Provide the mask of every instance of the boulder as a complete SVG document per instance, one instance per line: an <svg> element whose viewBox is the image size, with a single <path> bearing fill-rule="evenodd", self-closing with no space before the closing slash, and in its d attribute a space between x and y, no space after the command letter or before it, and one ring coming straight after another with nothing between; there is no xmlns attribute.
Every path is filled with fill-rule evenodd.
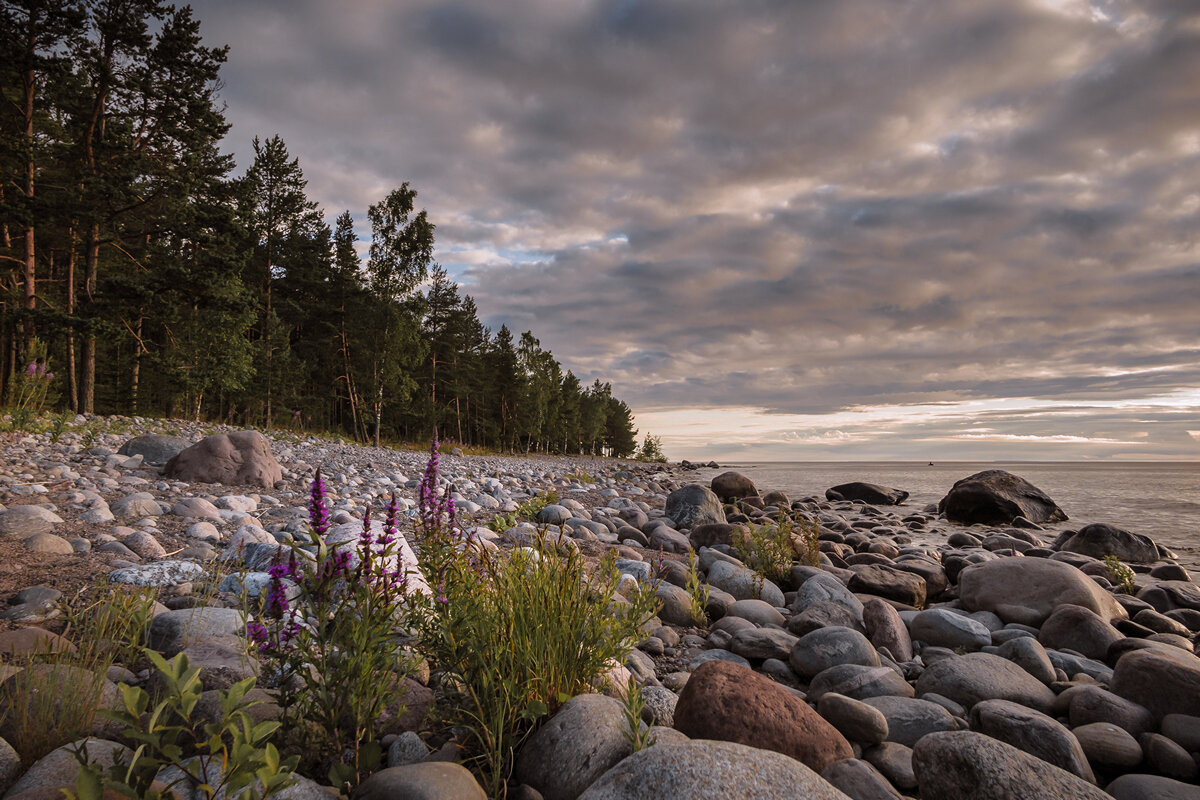
<svg viewBox="0 0 1200 800"><path fill-rule="evenodd" d="M1005 622L1039 626L1061 605L1070 604L1089 609L1108 621L1127 618L1127 612L1113 597L1082 571L1068 564L1048 559L1019 557L997 559L967 566L958 575L960 606L969 611L992 611Z"/></svg>
<svg viewBox="0 0 1200 800"><path fill-rule="evenodd" d="M1164 776L1140 774L1127 774L1119 777L1106 787L1107 796L1112 800L1200 800L1200 786L1179 781Z"/></svg>
<svg viewBox="0 0 1200 800"><path fill-rule="evenodd" d="M853 664L843 664L838 666L831 667L815 676L809 684L808 696L811 701L818 702L824 694L831 692L844 695L853 699L862 700L870 697L894 695L911 697L915 694L913 687L894 669L884 666L872 667Z"/></svg>
<svg viewBox="0 0 1200 800"><path fill-rule="evenodd" d="M169 659L196 641L216 636L239 635L244 634L246 621L245 613L238 609L218 607L202 607L198 608L171 610L158 614L151 621L148 633L148 645Z"/></svg>
<svg viewBox="0 0 1200 800"><path fill-rule="evenodd" d="M952 521L967 524L1009 525L1019 516L1036 523L1065 521L1069 517L1046 494L1019 477L1002 470L987 470L957 481L948 493L938 504L938 511Z"/></svg>
<svg viewBox="0 0 1200 800"><path fill-rule="evenodd" d="M237 485L254 485L271 489L282 477L282 470L272 453L267 439L256 431L238 431L233 433L209 436L172 457L164 467L164 476L190 482L215 483Z"/></svg>
<svg viewBox="0 0 1200 800"><path fill-rule="evenodd" d="M881 696L864 699L862 702L880 711L886 717L888 732L886 740L912 747L923 737L934 732L955 730L957 726L954 718L946 708L936 703L922 699L894 696Z"/></svg>
<svg viewBox="0 0 1200 800"><path fill-rule="evenodd" d="M1058 607L1042 625L1037 640L1047 648L1059 650L1066 649L1075 651L1088 658L1104 659L1111 645L1124 638L1123 634L1091 610L1080 606L1065 604Z"/></svg>
<svg viewBox="0 0 1200 800"><path fill-rule="evenodd" d="M863 604L862 618L867 635L873 645L878 648L887 648L894 658L902 662L910 661L913 657L911 636L897 610L889 604L879 599L872 599Z"/></svg>
<svg viewBox="0 0 1200 800"><path fill-rule="evenodd" d="M858 759L848 759L833 764L820 775L832 785L856 800L902 800L901 796L884 776L871 763Z"/></svg>
<svg viewBox="0 0 1200 800"><path fill-rule="evenodd" d="M1126 731L1110 723L1098 722L1079 726L1073 729L1073 733L1080 744L1089 761L1102 767L1113 768L1123 771L1128 771L1140 765L1143 759L1143 751L1137 740Z"/></svg>
<svg viewBox="0 0 1200 800"><path fill-rule="evenodd" d="M1053 550L1087 555L1099 559L1112 554L1124 562L1145 563L1152 563L1160 560L1159 551L1154 541L1148 536L1133 533L1106 523L1092 523L1075 532L1065 532L1050 546Z"/></svg>
<svg viewBox="0 0 1200 800"><path fill-rule="evenodd" d="M887 740L889 733L888 720L881 711L865 702L831 692L822 695L818 703L818 712L850 741L865 745L875 744Z"/></svg>
<svg viewBox="0 0 1200 800"><path fill-rule="evenodd" d="M725 800L735 796L741 800L851 800L801 762L775 752L730 742L701 740L657 745L633 754L606 772L580 796L580 800Z"/></svg>
<svg viewBox="0 0 1200 800"><path fill-rule="evenodd" d="M710 483L713 493L723 502L729 502L748 497L758 497L759 493L752 481L744 475L733 471L729 471L714 477Z"/></svg>
<svg viewBox="0 0 1200 800"><path fill-rule="evenodd" d="M1058 706L1065 700L1070 724L1074 727L1100 722L1110 723L1120 727L1136 737L1153 730L1157 724L1154 715L1142 705L1120 697L1098 685L1084 684L1070 688L1060 696Z"/></svg>
<svg viewBox="0 0 1200 800"><path fill-rule="evenodd" d="M1089 782L1005 743L976 732L961 731L930 734L918 742L913 752L913 765L918 781L922 800L1025 800L1032 797L1041 800L1113 800L1110 796Z"/></svg>
<svg viewBox="0 0 1200 800"><path fill-rule="evenodd" d="M708 569L707 582L712 586L725 591L737 599L760 599L774 606L784 606L784 594L775 583L762 577L749 568L727 561L719 560L713 562Z"/></svg>
<svg viewBox="0 0 1200 800"><path fill-rule="evenodd" d="M795 641L790 653L789 663L793 670L804 679L810 679L831 667L846 664L854 664L873 667L880 665L879 656L870 642L862 633L846 627L824 627L807 634Z"/></svg>
<svg viewBox="0 0 1200 800"><path fill-rule="evenodd" d="M966 616L944 608L936 608L918 613L911 621L910 630L912 638L930 645L953 649L978 650L992 643L991 633L983 624Z"/></svg>
<svg viewBox="0 0 1200 800"><path fill-rule="evenodd" d="M731 545L740 538L739 533L744 530L743 526L734 525L726 523L706 523L692 526L689 532L689 538L693 547L697 549L701 547L711 547L715 545Z"/></svg>
<svg viewBox="0 0 1200 800"><path fill-rule="evenodd" d="M924 577L883 564L854 566L854 573L847 585L851 591L868 594L896 601L919 609L925 604L927 587Z"/></svg>
<svg viewBox="0 0 1200 800"><path fill-rule="evenodd" d="M38 505L17 505L0 512L0 533L17 538L24 539L37 534L45 534L52 533L56 526L63 523L63 519L48 509Z"/></svg>
<svg viewBox="0 0 1200 800"><path fill-rule="evenodd" d="M675 710L675 728L693 739L713 739L733 742L783 753L802 762L811 769L819 771L836 761L854 756L849 743L839 732L796 695L765 676L746 668L722 661L709 661L694 672L681 693Z"/></svg>
<svg viewBox="0 0 1200 800"><path fill-rule="evenodd" d="M1049 710L1055 699L1053 691L1015 664L999 656L986 653L970 653L965 655L943 658L928 666L916 682L916 692L920 695L932 692L951 699L968 709L980 702L993 699L1006 699L1045 712Z"/></svg>
<svg viewBox="0 0 1200 800"><path fill-rule="evenodd" d="M1200 715L1200 660L1179 650L1181 657L1174 657L1154 649L1144 649L1124 653L1116 663L1111 689L1114 694L1145 707L1159 720L1168 714Z"/></svg>
<svg viewBox="0 0 1200 800"><path fill-rule="evenodd" d="M1003 742L1073 774L1091 783L1095 783L1095 777L1082 748L1074 735L1062 724L1045 714L1007 700L990 700L976 704L970 712L972 729Z"/></svg>
<svg viewBox="0 0 1200 800"><path fill-rule="evenodd" d="M901 490L863 482L850 482L827 489L825 495L828 500L857 500L874 505L898 505L904 502L908 497L909 493Z"/></svg>
<svg viewBox="0 0 1200 800"><path fill-rule="evenodd" d="M177 437L154 434L148 434L135 437L128 440L119 448L118 454L128 456L142 455L144 463L159 466L164 465L171 459L189 446L188 442Z"/></svg>
<svg viewBox="0 0 1200 800"><path fill-rule="evenodd" d="M411 764L386 768L372 774L354 789L350 796L354 800L394 800L399 797L408 800L484 800L487 796L470 771L460 764L437 761Z"/></svg>
<svg viewBox="0 0 1200 800"><path fill-rule="evenodd" d="M707 523L727 523L721 502L713 492L701 484L690 484L673 491L668 495L665 504L664 514L672 520L677 528L686 528Z"/></svg>
<svg viewBox="0 0 1200 800"><path fill-rule="evenodd" d="M546 800L573 800L606 771L628 756L633 751L623 732L627 730L622 703L614 698L596 694L585 694L571 699L523 745L515 761L515 775L517 780L538 790Z"/></svg>

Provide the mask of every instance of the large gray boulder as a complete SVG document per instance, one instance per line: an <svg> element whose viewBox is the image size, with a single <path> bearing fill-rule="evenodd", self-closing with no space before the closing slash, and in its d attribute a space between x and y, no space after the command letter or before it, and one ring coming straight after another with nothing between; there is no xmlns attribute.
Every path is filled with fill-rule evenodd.
<svg viewBox="0 0 1200 800"><path fill-rule="evenodd" d="M1200 715L1200 659L1181 650L1178 654L1161 652L1156 649L1143 649L1124 653L1116 663L1111 689L1114 694L1146 707L1158 721L1168 714Z"/></svg>
<svg viewBox="0 0 1200 800"><path fill-rule="evenodd" d="M1089 609L1108 621L1127 618L1127 612L1113 597L1082 571L1064 562L1037 558L1002 558L968 566L958 574L960 606L969 611L992 611L1005 622L1039 626L1061 605L1070 604Z"/></svg>
<svg viewBox="0 0 1200 800"><path fill-rule="evenodd" d="M743 800L851 800L798 760L772 751L729 742L694 740L684 743L657 745L633 754L609 770L579 796L579 800L724 800L735 796Z"/></svg>
<svg viewBox="0 0 1200 800"><path fill-rule="evenodd" d="M1020 477L1002 470L987 470L957 481L946 496L939 501L938 510L952 521L967 524L1008 525L1019 516L1035 523L1056 522L1068 519L1067 515L1049 496Z"/></svg>
<svg viewBox="0 0 1200 800"><path fill-rule="evenodd" d="M1147 536L1130 532L1107 523L1092 523L1075 532L1069 531L1063 533L1051 546L1054 550L1081 554L1100 559L1112 554L1124 562L1145 563L1152 563L1160 559L1159 549L1153 540Z"/></svg>
<svg viewBox="0 0 1200 800"><path fill-rule="evenodd" d="M232 433L209 436L182 451L168 461L164 468L164 476L190 482L215 483L234 485L252 485L269 488L282 479L282 470L270 450L268 440L258 431L239 431Z"/></svg>
<svg viewBox="0 0 1200 800"><path fill-rule="evenodd" d="M1047 715L1007 700L991 700L979 703L970 712L972 729L1017 748L1051 764L1074 774L1090 783L1095 783L1095 777L1081 746L1069 729Z"/></svg>
<svg viewBox="0 0 1200 800"><path fill-rule="evenodd" d="M828 500L857 500L874 505L898 505L904 502L909 496L908 492L875 484L862 482L851 482L828 488L825 494Z"/></svg>
<svg viewBox="0 0 1200 800"><path fill-rule="evenodd" d="M181 438L155 434L148 434L135 437L128 440L117 450L120 455L130 456L141 455L145 464L162 465L188 447L189 443Z"/></svg>
<svg viewBox="0 0 1200 800"><path fill-rule="evenodd" d="M38 534L52 533L56 526L63 523L63 519L48 509L38 505L16 505L5 511L0 511L0 534L22 539Z"/></svg>
<svg viewBox="0 0 1200 800"><path fill-rule="evenodd" d="M574 800L606 771L631 754L632 748L622 732L627 730L621 701L599 694L585 694L571 699L523 745L515 761L515 773L518 780L538 790L546 800Z"/></svg>
<svg viewBox="0 0 1200 800"><path fill-rule="evenodd" d="M976 732L961 731L929 734L913 748L913 766L918 780L921 800L1031 800L1113 800L1110 796L1089 782L1005 743Z"/></svg>
<svg viewBox="0 0 1200 800"><path fill-rule="evenodd" d="M1005 699L1045 712L1049 711L1055 699L1054 692L1020 667L1002 657L986 653L971 653L961 656L949 657L936 661L923 672L916 684L916 692L920 695L935 693L951 699L968 709L980 702L993 699Z"/></svg>
<svg viewBox="0 0 1200 800"><path fill-rule="evenodd" d="M677 528L686 528L707 523L728 523L721 502L711 490L700 484L689 484L670 493L666 500L664 514L672 520Z"/></svg>

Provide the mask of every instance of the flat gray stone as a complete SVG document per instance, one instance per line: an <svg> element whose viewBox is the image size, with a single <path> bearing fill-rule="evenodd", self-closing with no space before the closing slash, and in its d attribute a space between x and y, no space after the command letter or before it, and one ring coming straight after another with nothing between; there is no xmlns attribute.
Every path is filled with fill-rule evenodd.
<svg viewBox="0 0 1200 800"><path fill-rule="evenodd" d="M108 582L128 584L138 586L174 586L195 580L206 573L202 566L191 561L175 560L164 560L156 562L117 569L108 573Z"/></svg>
<svg viewBox="0 0 1200 800"><path fill-rule="evenodd" d="M851 800L797 760L775 752L733 743L707 740L694 740L686 743L658 745L631 755L606 772L579 796L579 800L725 800L735 796L741 800Z"/></svg>
<svg viewBox="0 0 1200 800"><path fill-rule="evenodd" d="M7 511L0 512L0 534L21 538L25 538L40 533L52 533L56 525L63 524L63 519L52 511L37 505L18 505L10 507Z"/></svg>

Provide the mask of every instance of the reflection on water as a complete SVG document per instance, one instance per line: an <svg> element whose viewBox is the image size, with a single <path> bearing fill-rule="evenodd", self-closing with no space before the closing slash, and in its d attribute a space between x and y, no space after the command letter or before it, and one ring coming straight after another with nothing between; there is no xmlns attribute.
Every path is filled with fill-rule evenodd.
<svg viewBox="0 0 1200 800"><path fill-rule="evenodd" d="M852 481L864 481L909 491L910 497L901 510L919 510L940 500L956 481L986 469L1003 469L1022 477L1049 495L1070 516L1069 522L1048 526L1056 531L1102 521L1135 532L1148 535L1176 552L1185 566L1200 576L1200 463L1157 462L1153 463L1000 462L947 462L935 464L895 462L766 462L723 465L720 470L707 469L695 471L696 481L707 483L715 474L732 469L747 475L761 491L784 490L793 500L812 495L823 497L826 488Z"/></svg>

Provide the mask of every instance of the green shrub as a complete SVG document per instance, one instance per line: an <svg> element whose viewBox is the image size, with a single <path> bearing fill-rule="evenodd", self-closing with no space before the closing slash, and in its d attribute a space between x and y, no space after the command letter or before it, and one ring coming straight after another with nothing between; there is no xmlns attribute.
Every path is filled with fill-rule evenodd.
<svg viewBox="0 0 1200 800"><path fill-rule="evenodd" d="M573 472L564 474L563 478L570 481L571 480L584 484L590 484L595 482L596 480L593 476L586 472Z"/></svg>
<svg viewBox="0 0 1200 800"><path fill-rule="evenodd" d="M707 607L710 596L710 587L699 575L697 570L698 558L693 555L689 560L689 568L685 587L689 598L689 611L693 624L700 627L707 627L708 622L707 615Z"/></svg>
<svg viewBox="0 0 1200 800"><path fill-rule="evenodd" d="M1103 557L1103 561L1112 577L1115 584L1126 594L1133 595L1137 593L1137 589L1135 581L1135 575L1132 569L1121 561L1116 555L1109 554Z"/></svg>
<svg viewBox="0 0 1200 800"><path fill-rule="evenodd" d="M789 577L790 568L794 560L795 552L792 542L794 523L786 514L780 513L777 519L767 523L753 524L738 527L734 537L734 544L746 565L764 578L775 582L779 582Z"/></svg>
<svg viewBox="0 0 1200 800"><path fill-rule="evenodd" d="M254 704L244 698L256 681L250 677L220 693L221 719L207 723L195 717L202 690L199 668L191 667L182 653L169 662L153 651L146 651L165 686L164 698L151 709L148 694L142 688L121 685L123 709L105 715L125 725L124 737L139 744L130 759L114 764L106 774L98 765L89 763L85 745L75 754L81 765L74 792L66 791L75 800L102 800L106 789L136 800L173 800L175 789L181 797L259 799L269 797L293 783L294 758L283 762L274 746L265 741L280 725L272 720L253 724L246 710ZM176 767L184 776L167 786L156 781L166 767Z"/></svg>
<svg viewBox="0 0 1200 800"><path fill-rule="evenodd" d="M630 745L634 753L652 746L656 743L656 737L650 734L648 727L644 727L642 723L642 715L645 708L645 704L641 688L631 675L622 697L625 726L621 731L623 736Z"/></svg>
<svg viewBox="0 0 1200 800"><path fill-rule="evenodd" d="M422 491L420 518L420 564L435 594L417 607L414 622L424 652L440 671L441 683L447 697L449 722L467 731L470 762L494 795L501 794L514 751L541 719L575 694L589 690L615 662L620 664L641 636L640 627L657 611L658 603L648 586L626 601L614 601L620 577L612 557L591 570L575 549L560 555L552 544L539 536L534 545L507 553L480 551L467 545L454 520L453 507L429 491ZM436 459L431 455L432 477L427 467L425 485L436 487Z"/></svg>

